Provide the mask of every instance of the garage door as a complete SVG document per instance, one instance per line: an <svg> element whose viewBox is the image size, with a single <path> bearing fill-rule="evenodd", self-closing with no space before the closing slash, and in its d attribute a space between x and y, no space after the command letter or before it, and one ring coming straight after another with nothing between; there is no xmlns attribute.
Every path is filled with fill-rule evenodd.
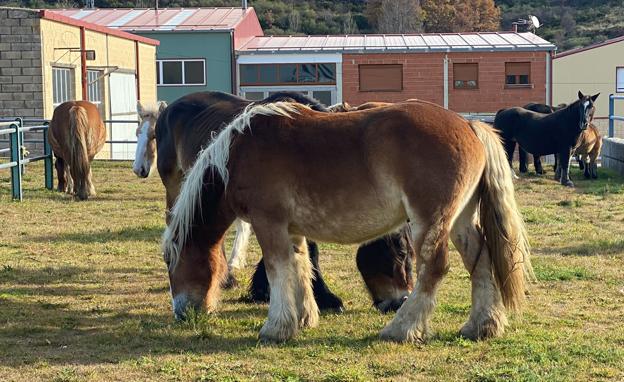
<svg viewBox="0 0 624 382"><path fill-rule="evenodd" d="M111 73L109 80L111 121L134 121L138 119L136 111L137 99L135 78L135 74L119 73ZM109 123L109 140L114 141L111 145L111 159L118 160L133 160L136 149L136 143L122 143L126 141L136 142L136 133L137 123L119 122L117 123Z"/></svg>

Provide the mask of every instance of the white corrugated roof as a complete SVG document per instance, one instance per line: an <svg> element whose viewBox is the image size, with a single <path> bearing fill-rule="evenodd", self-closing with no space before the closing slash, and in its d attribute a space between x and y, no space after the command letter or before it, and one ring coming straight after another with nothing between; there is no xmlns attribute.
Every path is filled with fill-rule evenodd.
<svg viewBox="0 0 624 382"><path fill-rule="evenodd" d="M253 38L237 51L242 54L264 53L268 52L291 53L317 51L328 52L377 52L390 51L394 52L447 51L507 51L511 50L526 51L551 51L556 49L555 45L530 32L476 32L472 33L381 35L339 35L317 36L262 36Z"/></svg>

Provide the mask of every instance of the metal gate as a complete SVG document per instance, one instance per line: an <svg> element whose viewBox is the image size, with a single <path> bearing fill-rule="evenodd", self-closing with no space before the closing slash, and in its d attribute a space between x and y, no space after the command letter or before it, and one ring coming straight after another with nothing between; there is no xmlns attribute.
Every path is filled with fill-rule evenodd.
<svg viewBox="0 0 624 382"><path fill-rule="evenodd" d="M110 108L110 121L124 121L137 120L138 118L136 111L137 99L135 74L126 73L115 73L110 74L109 80ZM118 122L116 123L108 123L109 139L111 142L110 148L111 154L110 158L114 160L133 160L136 149L136 133L137 123Z"/></svg>

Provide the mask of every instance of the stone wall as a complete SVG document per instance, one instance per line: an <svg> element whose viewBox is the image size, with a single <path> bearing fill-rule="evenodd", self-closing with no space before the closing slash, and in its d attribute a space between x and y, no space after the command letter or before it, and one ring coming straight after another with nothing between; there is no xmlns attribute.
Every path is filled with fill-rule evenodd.
<svg viewBox="0 0 624 382"><path fill-rule="evenodd" d="M0 12L0 118L11 117L36 118L42 118L44 114L43 101L40 21L38 11L1 7ZM28 150L37 152L41 150L41 144L28 144ZM8 136L0 136L0 148L7 147ZM41 133L26 134L25 139L41 139Z"/></svg>

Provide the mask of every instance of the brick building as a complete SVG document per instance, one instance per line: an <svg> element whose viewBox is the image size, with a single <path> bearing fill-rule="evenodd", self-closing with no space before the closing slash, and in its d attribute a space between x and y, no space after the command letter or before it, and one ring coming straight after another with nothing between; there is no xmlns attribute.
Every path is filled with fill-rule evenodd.
<svg viewBox="0 0 624 382"><path fill-rule="evenodd" d="M104 119L136 119L136 103L138 99L149 102L156 102L156 47L159 41L69 18L46 10L36 10L0 7L0 117L51 118L55 107L65 101L79 99L89 100L97 105ZM135 139L136 123L109 127L109 139L120 140ZM101 151L105 157L124 158L134 154L133 144L121 144Z"/></svg>
<svg viewBox="0 0 624 382"><path fill-rule="evenodd" d="M307 36L263 36L252 39L237 51L239 94L253 99L265 97L278 90L290 90L299 91L314 97L326 104L344 101L357 105L369 101L395 102L411 98L417 98L434 102L461 113L492 113L502 108L534 102L548 103L550 99L551 60L555 45L531 33L499 32L491 33L393 35Z"/></svg>

